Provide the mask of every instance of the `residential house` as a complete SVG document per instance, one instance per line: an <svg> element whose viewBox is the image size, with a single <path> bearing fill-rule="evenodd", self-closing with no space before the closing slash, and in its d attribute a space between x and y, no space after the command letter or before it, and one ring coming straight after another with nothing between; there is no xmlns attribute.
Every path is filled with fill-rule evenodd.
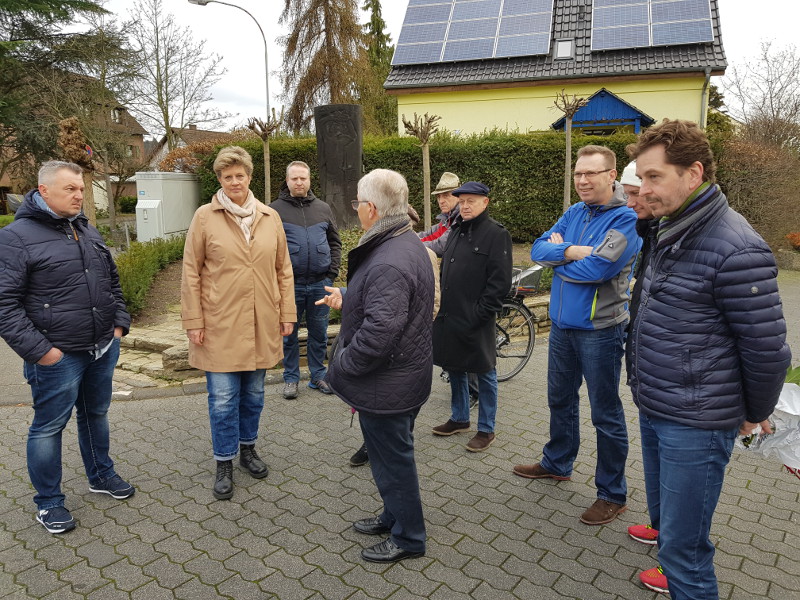
<svg viewBox="0 0 800 600"><path fill-rule="evenodd" d="M228 139L232 140L236 137L229 133L198 129L195 124L190 124L184 128L172 128L172 132L177 136L178 142L178 147L184 147L192 144L209 141L218 142L223 142ZM161 161L165 158L169 151L167 144L167 137L165 134L157 143L149 161L149 166L150 170L158 171Z"/></svg>
<svg viewBox="0 0 800 600"><path fill-rule="evenodd" d="M562 91L592 100L576 121L585 130L603 134L622 126L632 131L667 117L687 119L706 124L709 77L723 75L727 64L722 43L718 0L410 0L397 44L391 70L383 87L398 99L398 116L429 113L439 115L442 128L469 134L494 129L529 131L563 127L562 115L554 105L555 96Z"/></svg>

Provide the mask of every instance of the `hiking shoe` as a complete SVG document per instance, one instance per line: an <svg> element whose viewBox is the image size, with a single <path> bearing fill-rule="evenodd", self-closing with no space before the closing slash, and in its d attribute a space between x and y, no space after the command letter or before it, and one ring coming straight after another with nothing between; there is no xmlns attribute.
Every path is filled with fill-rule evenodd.
<svg viewBox="0 0 800 600"><path fill-rule="evenodd" d="M481 452L486 450L493 442L495 438L495 433L480 432L480 430L465 446L468 451L473 452Z"/></svg>
<svg viewBox="0 0 800 600"><path fill-rule="evenodd" d="M132 485L122 479L119 475L116 474L106 480L95 484L90 484L89 491L96 493L103 493L111 495L114 499L125 499L134 495L135 489Z"/></svg>
<svg viewBox="0 0 800 600"><path fill-rule="evenodd" d="M659 531L649 525L632 525L627 528L630 537L638 542L649 545L656 545L657 543Z"/></svg>
<svg viewBox="0 0 800 600"><path fill-rule="evenodd" d="M326 381L322 380L317 380L309 382L308 387L311 389L316 389L324 394L328 395L333 394L329 386Z"/></svg>
<svg viewBox="0 0 800 600"><path fill-rule="evenodd" d="M663 573L662 568L659 566L654 568L644 571L639 574L639 579L646 588L661 593L669 593L667 578Z"/></svg>
<svg viewBox="0 0 800 600"><path fill-rule="evenodd" d="M250 475L254 478L259 479L267 477L269 473L268 467L259 456L255 449L255 445L240 445L240 465L249 472Z"/></svg>
<svg viewBox="0 0 800 600"><path fill-rule="evenodd" d="M365 444L362 445L352 456L349 461L349 464L354 467L359 466L366 464L369 460L368 453Z"/></svg>
<svg viewBox="0 0 800 600"><path fill-rule="evenodd" d="M213 496L219 500L225 500L230 499L233 495L234 487L233 483L232 460L217 461L217 468L215 478L215 482L212 491Z"/></svg>
<svg viewBox="0 0 800 600"><path fill-rule="evenodd" d="M298 395L298 382L286 382L283 389L283 399L296 399Z"/></svg>
<svg viewBox="0 0 800 600"><path fill-rule="evenodd" d="M469 431L470 426L470 422L456 422L451 419L446 422L447 423L431 428L434 435L445 436L449 436L456 433Z"/></svg>
<svg viewBox="0 0 800 600"><path fill-rule="evenodd" d="M608 523L612 521L619 515L627 510L627 506L600 499L597 499L590 508L585 511L580 517L580 521L589 525L599 525Z"/></svg>
<svg viewBox="0 0 800 600"><path fill-rule="evenodd" d="M551 473L541 466L541 463L537 463L532 465L516 465L512 470L514 474L524 478L534 479L545 478L550 478L559 481L568 481L572 478L568 476L559 476Z"/></svg>
<svg viewBox="0 0 800 600"><path fill-rule="evenodd" d="M76 524L75 520L67 509L63 507L55 507L51 509L46 509L38 511L36 518L38 522L42 524L49 533L54 534L59 534L67 532L75 528Z"/></svg>

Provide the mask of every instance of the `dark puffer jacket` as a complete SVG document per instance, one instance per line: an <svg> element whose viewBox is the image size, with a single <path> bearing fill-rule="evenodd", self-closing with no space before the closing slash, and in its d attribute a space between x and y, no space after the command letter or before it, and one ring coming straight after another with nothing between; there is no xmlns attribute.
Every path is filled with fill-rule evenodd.
<svg viewBox="0 0 800 600"><path fill-rule="evenodd" d="M330 362L326 379L334 393L357 410L375 414L400 414L420 407L429 397L432 380L431 314L433 309L434 277L427 251L409 225L401 225L381 234L352 250L348 257L348 284L342 307L342 323L336 353Z"/></svg>
<svg viewBox="0 0 800 600"><path fill-rule="evenodd" d="M26 195L24 202L17 212L13 223L0 230L0 335L16 353L28 362L37 362L54 346L63 351L88 351L102 348L111 341L115 326L121 326L126 334L131 323L121 292L116 266L101 236L82 214L73 220L74 233L68 219L60 218L40 208L33 199L34 190Z"/></svg>
<svg viewBox="0 0 800 600"><path fill-rule="evenodd" d="M440 309L434 322L434 363L446 370L486 373L496 367L496 314L501 311L504 297L510 292L512 267L512 246L510 234L503 226L489 217L485 211L473 219L465 221L459 219L451 231L441 264L441 298Z"/></svg>
<svg viewBox="0 0 800 600"><path fill-rule="evenodd" d="M640 302L629 335L631 371L629 375L634 400L645 414L704 429L727 429L737 427L744 421L761 422L771 414L777 401L792 356L786 342L786 327L776 281L777 270L774 258L768 246L743 217L730 208L724 195L714 186L705 212L694 216L687 211L684 216L697 219L678 240L658 240L645 269Z"/></svg>
<svg viewBox="0 0 800 600"><path fill-rule="evenodd" d="M284 181L277 200L268 205L277 211L282 220L296 285L307 285L328 278L333 281L338 277L341 254L341 242L330 206L309 191L307 196L302 198L293 197Z"/></svg>

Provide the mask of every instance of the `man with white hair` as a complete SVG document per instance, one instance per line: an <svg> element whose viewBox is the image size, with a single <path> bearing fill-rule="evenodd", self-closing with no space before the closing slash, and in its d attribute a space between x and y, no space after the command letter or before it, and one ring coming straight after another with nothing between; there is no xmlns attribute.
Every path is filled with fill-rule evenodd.
<svg viewBox="0 0 800 600"><path fill-rule="evenodd" d="M120 338L127 333L130 323L114 262L98 231L90 225L82 211L84 185L82 167L68 162L50 161L43 164L39 172L37 189L30 191L16 214L15 221L0 231L0 335L24 361L24 374L32 390L34 414L27 441L27 459L29 475L36 491L37 519L50 533L59 534L75 529L76 523L65 504L65 496L61 490L62 468L62 433L75 408L79 446L91 492L107 494L118 500L133 496L135 489L117 474L109 454L109 426L107 414L111 403L112 379L120 348Z"/></svg>
<svg viewBox="0 0 800 600"><path fill-rule="evenodd" d="M349 254L346 295L339 288L325 287L330 294L320 301L343 312L338 346L329 364L327 381L332 391L358 412L374 479L384 504L382 514L355 522L354 527L358 532L370 535L390 534L387 539L361 551L366 561L384 563L425 555L426 535L414 453L413 430L416 416L430 394L432 375L431 317L434 301L434 274L427 252L412 228L408 215L408 186L401 174L378 168L359 180L357 199L352 202L365 233Z"/></svg>

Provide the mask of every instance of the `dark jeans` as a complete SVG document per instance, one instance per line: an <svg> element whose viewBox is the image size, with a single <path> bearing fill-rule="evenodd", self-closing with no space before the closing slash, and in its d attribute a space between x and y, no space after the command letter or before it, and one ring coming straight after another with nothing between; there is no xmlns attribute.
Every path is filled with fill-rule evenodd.
<svg viewBox="0 0 800 600"><path fill-rule="evenodd" d="M596 431L597 457L595 480L598 498L619 504L626 504L627 487L624 473L628 450L628 439L624 412L619 394L619 388L625 324L598 330L563 329L553 324L550 331L548 361L548 404L550 411L550 439L544 448L541 464L547 471L560 476L570 476L580 447L579 388L585 378L591 411L591 419Z"/></svg>
<svg viewBox="0 0 800 600"><path fill-rule="evenodd" d="M327 295L323 287L332 285L331 279L326 279L312 284L294 285L297 316L297 322L291 335L283 337L284 362L284 382L299 382L300 377L299 364L299 352L298 329L304 313L307 331L307 360L312 383L324 379L326 372L324 363L327 347L327 333L329 310L327 305L315 305L316 301Z"/></svg>
<svg viewBox="0 0 800 600"><path fill-rule="evenodd" d="M43 510L63 506L65 497L61 490L62 470L62 433L75 407L79 447L87 476L91 485L99 484L115 475L113 462L109 455L109 427L107 414L111 401L113 372L119 356L120 342L116 337L106 352L97 361L88 351L66 352L57 363L47 366L25 362L24 373L32 391L34 415L27 440L27 460L30 479L37 493L33 498L39 510Z"/></svg>
<svg viewBox="0 0 800 600"><path fill-rule="evenodd" d="M359 411L359 420L369 456L373 477L384 504L380 519L383 524L391 528L391 539L398 547L411 552L426 552L426 533L420 494L418 477L414 454L413 435L414 424L419 409L404 414L380 416Z"/></svg>

